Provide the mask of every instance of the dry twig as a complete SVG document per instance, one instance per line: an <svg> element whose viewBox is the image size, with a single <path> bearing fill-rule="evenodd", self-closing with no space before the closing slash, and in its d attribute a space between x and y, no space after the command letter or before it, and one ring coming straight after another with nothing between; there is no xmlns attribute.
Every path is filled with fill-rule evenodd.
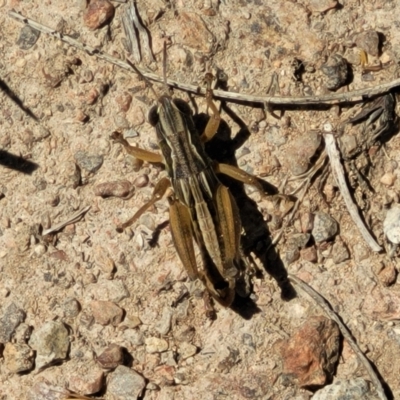
<svg viewBox="0 0 400 400"><path fill-rule="evenodd" d="M66 221L60 223L50 228L45 230L42 232L42 236L45 236L49 234L57 231L63 228L68 225L76 222L80 220L85 213L92 207L88 206L78 211L69 217L68 217Z"/></svg>
<svg viewBox="0 0 400 400"><path fill-rule="evenodd" d="M298 288L304 292L314 300L322 309L327 316L338 324L340 330L343 336L348 342L350 346L366 369L370 377L381 400L388 400L381 383L370 362L360 349L354 339L351 333L338 316L332 309L328 302L317 292L313 288L296 276L290 274L289 277L290 281Z"/></svg>
<svg viewBox="0 0 400 400"><path fill-rule="evenodd" d="M325 141L325 146L327 154L328 154L332 171L349 213L354 222L364 239L373 251L378 252L382 251L382 247L378 244L368 231L359 215L358 209L352 198L346 183L343 167L340 160L340 155L336 146L336 142L333 134L329 133L324 135Z"/></svg>
<svg viewBox="0 0 400 400"><path fill-rule="evenodd" d="M264 105L298 105L325 104L349 102L359 102L365 100L365 97L371 97L379 94L383 94L396 87L400 86L400 78L374 87L360 89L344 93L334 93L326 95L316 96L292 97L268 96L253 95L215 90L213 93L214 97L221 100L238 101L248 103L258 103ZM97 49L84 44L70 37L28 18L14 11L10 11L9 16L30 26L37 30L50 35L68 44L115 65L126 70L133 71L132 67L128 63L113 57ZM168 79L167 84L172 87L188 92L205 96L206 90L205 88L183 83ZM163 83L163 78L153 73L139 69L142 75L153 81Z"/></svg>

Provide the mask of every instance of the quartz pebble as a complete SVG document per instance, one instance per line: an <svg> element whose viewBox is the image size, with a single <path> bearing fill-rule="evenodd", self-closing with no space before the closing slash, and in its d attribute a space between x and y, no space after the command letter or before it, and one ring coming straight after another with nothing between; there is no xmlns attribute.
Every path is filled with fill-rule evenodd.
<svg viewBox="0 0 400 400"><path fill-rule="evenodd" d="M184 360L195 355L197 352L197 347L190 343L186 342L183 342L179 344L178 350L180 358L180 359Z"/></svg>
<svg viewBox="0 0 400 400"><path fill-rule="evenodd" d="M145 339L146 349L147 353L159 353L163 352L167 350L169 346L167 341L166 340L155 337L150 337Z"/></svg>
<svg viewBox="0 0 400 400"><path fill-rule="evenodd" d="M385 219L383 223L383 229L384 233L389 241L394 244L400 244L400 207L396 206L387 211Z"/></svg>
<svg viewBox="0 0 400 400"><path fill-rule="evenodd" d="M64 324L58 321L50 321L45 323L38 329L33 331L32 335L29 341L29 345L36 351L36 368L39 370L58 361L64 360L67 356L70 342L69 341L69 336L68 331Z"/></svg>
<svg viewBox="0 0 400 400"><path fill-rule="evenodd" d="M385 185L389 187L393 185L396 179L396 175L392 173L388 172L389 173L386 173L381 177L380 182Z"/></svg>
<svg viewBox="0 0 400 400"><path fill-rule="evenodd" d="M118 366L114 372L110 374L110 378L107 387L107 391L114 400L137 400L141 395L146 385L145 379L135 371L125 366Z"/></svg>

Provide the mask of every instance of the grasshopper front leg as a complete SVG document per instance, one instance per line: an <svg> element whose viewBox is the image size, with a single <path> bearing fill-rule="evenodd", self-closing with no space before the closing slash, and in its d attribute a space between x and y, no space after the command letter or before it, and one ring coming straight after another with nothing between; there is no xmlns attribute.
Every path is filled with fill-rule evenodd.
<svg viewBox="0 0 400 400"><path fill-rule="evenodd" d="M161 154L154 153L150 151L142 149L138 147L131 146L121 133L115 130L110 137L113 140L123 145L127 153L143 161L155 163L163 163L163 158Z"/></svg>
<svg viewBox="0 0 400 400"><path fill-rule="evenodd" d="M128 227L134 224L140 217L144 213L154 204L162 198L165 194L167 190L171 185L169 178L165 177L160 180L156 185L153 192L151 199L140 208L129 220L122 224L117 227L117 232L121 233Z"/></svg>

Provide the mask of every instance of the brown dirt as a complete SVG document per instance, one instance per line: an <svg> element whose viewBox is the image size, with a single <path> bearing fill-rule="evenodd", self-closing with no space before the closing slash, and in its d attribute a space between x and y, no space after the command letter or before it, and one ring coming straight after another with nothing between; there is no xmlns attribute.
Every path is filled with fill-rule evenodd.
<svg viewBox="0 0 400 400"><path fill-rule="evenodd" d="M116 57L124 58L119 6L110 27L91 32L83 23L84 2L24 2L0 0L0 78L38 120L33 120L6 90L0 91L0 149L21 156L39 166L30 174L0 166L0 305L4 307L13 302L26 312L25 322L36 330L46 321L59 319L70 327L71 346L68 360L37 373L10 374L0 361L0 394L2 399L26 399L37 380L45 379L57 387L67 387L73 375L81 372L109 343L123 346L132 357L132 367L159 388L145 391L144 399L260 399L309 398L312 393L292 385L284 386L281 380L281 358L275 344L289 337L308 317L321 314L317 306L300 296L286 302L276 281L267 273L254 279L253 297L258 309L249 319L217 305L217 318L212 323L205 314L200 282L189 282L171 241L167 201L159 201L128 233L118 234L114 226L128 219L150 197L155 183L164 173L159 166L145 163L139 170L118 144L113 144L108 136L118 128L131 127L139 134L128 140L153 150L156 142L154 131L145 118L153 97L136 75L128 73L43 34L32 48L23 51L16 42L23 25L6 15L12 8L43 24L65 32ZM273 72L279 76L279 88L275 94L291 96L326 93L321 66L332 53L340 53L350 62L353 76L348 90L374 85L397 78L400 55L400 6L397 1L348 0L336 9L321 13L313 10L313 1L204 0L173 1L149 0L138 4L139 13L148 27L157 63L142 63L162 76L162 42L168 37L168 77L200 86L207 66L225 71L230 91L266 95ZM386 287L380 271L391 264L387 256L369 251L350 218L330 176L319 191L317 181L307 193L295 217L277 247L278 255L266 268L279 277L293 233L301 232L300 215L323 211L338 220L340 232L333 241L316 246L318 260L315 264L302 258L284 266L288 272L298 274L326 298L343 319L396 398L400 398L399 368L390 368L399 359L400 331L397 323L400 288L398 280ZM258 106L228 104L252 131L235 154L239 166L278 187L288 172L288 151L290 144L313 129L321 131L327 121L336 127L342 118L337 108L289 108L281 120L268 113L266 119ZM395 135L374 156L369 174L375 194L358 189L364 202L363 214L381 245L384 241L382 226L386 208L399 201L399 138ZM371 28L381 34L380 61L389 62L387 69L373 73L373 82L362 81L359 52L353 35ZM271 220L269 228L273 237L278 231L279 222L267 215L268 204L255 190L246 188L247 195L240 205L244 214L250 209L256 214L245 223L251 240L264 246L270 239L259 225L263 218ZM124 321L116 325L84 324L91 315L90 302L118 297L120 286L110 286L110 282L122 283L129 295L117 303L124 311ZM87 205L92 207L82 220L59 231L54 246L34 239L33 226L56 224ZM96 185L116 180L136 182L135 194L128 200L95 196ZM74 188L75 154L80 151L103 158L103 165L93 174L82 169L82 184ZM345 343L336 378L368 377L354 354ZM169 350L161 355L146 353L144 339L155 336L168 340ZM332 246L340 239L350 252L350 259L338 264L332 260ZM179 359L180 345L187 341L198 347L198 354L185 360ZM70 318L65 311L70 297L78 300L82 312ZM239 126L223 112L232 138L240 131ZM386 172L398 177L390 187L379 181ZM296 78L294 60L301 60L305 67L300 80ZM164 225L153 247L148 243L160 223ZM204 99L195 98L199 111L206 112ZM126 110L126 92L134 98ZM335 192L328 203L324 198L330 189ZM189 99L186 93L174 92L176 96ZM110 258L116 269L111 272ZM370 56L370 64L379 62ZM107 390L103 397L111 400ZM298 185L292 182L286 189Z"/></svg>

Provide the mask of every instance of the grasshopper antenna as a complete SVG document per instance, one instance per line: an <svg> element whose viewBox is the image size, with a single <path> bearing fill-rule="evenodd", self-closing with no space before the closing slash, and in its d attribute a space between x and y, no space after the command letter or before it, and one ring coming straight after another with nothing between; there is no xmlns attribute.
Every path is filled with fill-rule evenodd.
<svg viewBox="0 0 400 400"><path fill-rule="evenodd" d="M150 80L144 76L138 68L128 59L126 59L126 61L129 65L139 77L141 77L150 88L154 96L156 101L158 101L159 96L157 94Z"/></svg>
<svg viewBox="0 0 400 400"><path fill-rule="evenodd" d="M164 41L163 50L163 79L166 92L167 93L169 92L169 88L167 82L167 50L166 41Z"/></svg>

